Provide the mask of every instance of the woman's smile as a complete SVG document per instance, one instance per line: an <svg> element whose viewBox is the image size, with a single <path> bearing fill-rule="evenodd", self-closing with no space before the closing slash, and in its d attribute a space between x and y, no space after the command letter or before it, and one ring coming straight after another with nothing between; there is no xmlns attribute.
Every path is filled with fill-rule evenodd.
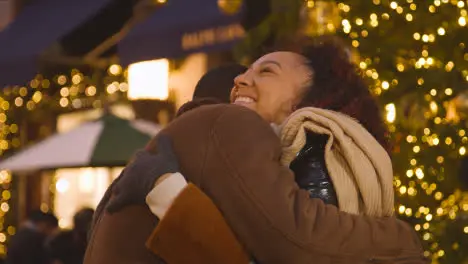
<svg viewBox="0 0 468 264"><path fill-rule="evenodd" d="M244 106L258 113L266 122L281 124L286 117L290 115L295 106L300 100L301 95L306 89L312 73L305 65L306 60L302 55L291 52L274 52L266 55L254 62L248 70L234 79L234 87L231 93L231 103Z"/></svg>
<svg viewBox="0 0 468 264"><path fill-rule="evenodd" d="M234 100L234 104L238 105L247 106L245 107L251 106L257 101L251 97L245 96L237 96Z"/></svg>

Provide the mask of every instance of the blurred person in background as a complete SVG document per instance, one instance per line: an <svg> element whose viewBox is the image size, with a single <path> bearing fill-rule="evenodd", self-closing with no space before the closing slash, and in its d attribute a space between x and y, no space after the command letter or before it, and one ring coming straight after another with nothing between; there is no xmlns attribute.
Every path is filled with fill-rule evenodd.
<svg viewBox="0 0 468 264"><path fill-rule="evenodd" d="M8 246L8 251L5 263L10 264L45 264L49 263L45 246L47 239L51 237L57 230L58 226L58 219L54 214L47 212L47 213L37 210L31 213L27 220L19 230L12 238Z"/></svg>
<svg viewBox="0 0 468 264"><path fill-rule="evenodd" d="M48 244L48 250L51 264L82 264L87 245L87 237L91 226L94 213L94 210L90 208L85 208L78 211L73 218L73 230L65 230L54 236Z"/></svg>

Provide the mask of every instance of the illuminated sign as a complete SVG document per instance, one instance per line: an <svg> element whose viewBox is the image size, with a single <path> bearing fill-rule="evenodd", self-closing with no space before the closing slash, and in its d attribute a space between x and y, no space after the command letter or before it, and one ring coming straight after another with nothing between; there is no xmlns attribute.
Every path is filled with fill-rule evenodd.
<svg viewBox="0 0 468 264"><path fill-rule="evenodd" d="M227 42L242 38L245 34L243 27L239 24L232 24L230 25L207 29L199 31L183 34L182 41L181 45L183 50L188 50Z"/></svg>

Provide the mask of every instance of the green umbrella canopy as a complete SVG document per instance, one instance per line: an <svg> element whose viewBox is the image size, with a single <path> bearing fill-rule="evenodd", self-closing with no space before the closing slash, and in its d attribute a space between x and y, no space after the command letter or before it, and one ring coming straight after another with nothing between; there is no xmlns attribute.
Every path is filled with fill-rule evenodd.
<svg viewBox="0 0 468 264"><path fill-rule="evenodd" d="M78 167L103 167L124 166L137 150L143 148L150 139L159 132L160 127L154 124L145 121L137 120L129 120L123 119L111 114L105 114L100 118L93 121L87 122L68 132L55 134L36 144L23 150L16 154L0 162L0 169L6 169L14 171L23 171Z"/></svg>

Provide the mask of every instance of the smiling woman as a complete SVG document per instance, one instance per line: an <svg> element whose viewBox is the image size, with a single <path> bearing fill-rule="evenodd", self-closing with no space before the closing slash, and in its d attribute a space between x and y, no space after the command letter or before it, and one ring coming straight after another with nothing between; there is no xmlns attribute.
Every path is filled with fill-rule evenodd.
<svg viewBox="0 0 468 264"><path fill-rule="evenodd" d="M387 131L381 115L380 108L370 92L367 84L351 61L348 48L344 45L340 39L333 37L321 37L313 39L302 39L282 44L283 50L290 50L269 53L260 58L252 64L248 71L238 76L235 80L235 86L231 93L231 103L242 105L255 111L267 121L279 125L292 113L298 109L305 107L315 107L327 109L343 113L356 119L369 131L386 150L390 152Z"/></svg>
<svg viewBox="0 0 468 264"><path fill-rule="evenodd" d="M305 65L306 61L304 57L296 53L290 52L273 52L262 57L252 64L248 71L235 78L235 86L231 95L231 101L235 104L243 105L257 112L264 119L270 123L281 124L295 109L306 89L308 84L311 80L312 73Z"/></svg>

